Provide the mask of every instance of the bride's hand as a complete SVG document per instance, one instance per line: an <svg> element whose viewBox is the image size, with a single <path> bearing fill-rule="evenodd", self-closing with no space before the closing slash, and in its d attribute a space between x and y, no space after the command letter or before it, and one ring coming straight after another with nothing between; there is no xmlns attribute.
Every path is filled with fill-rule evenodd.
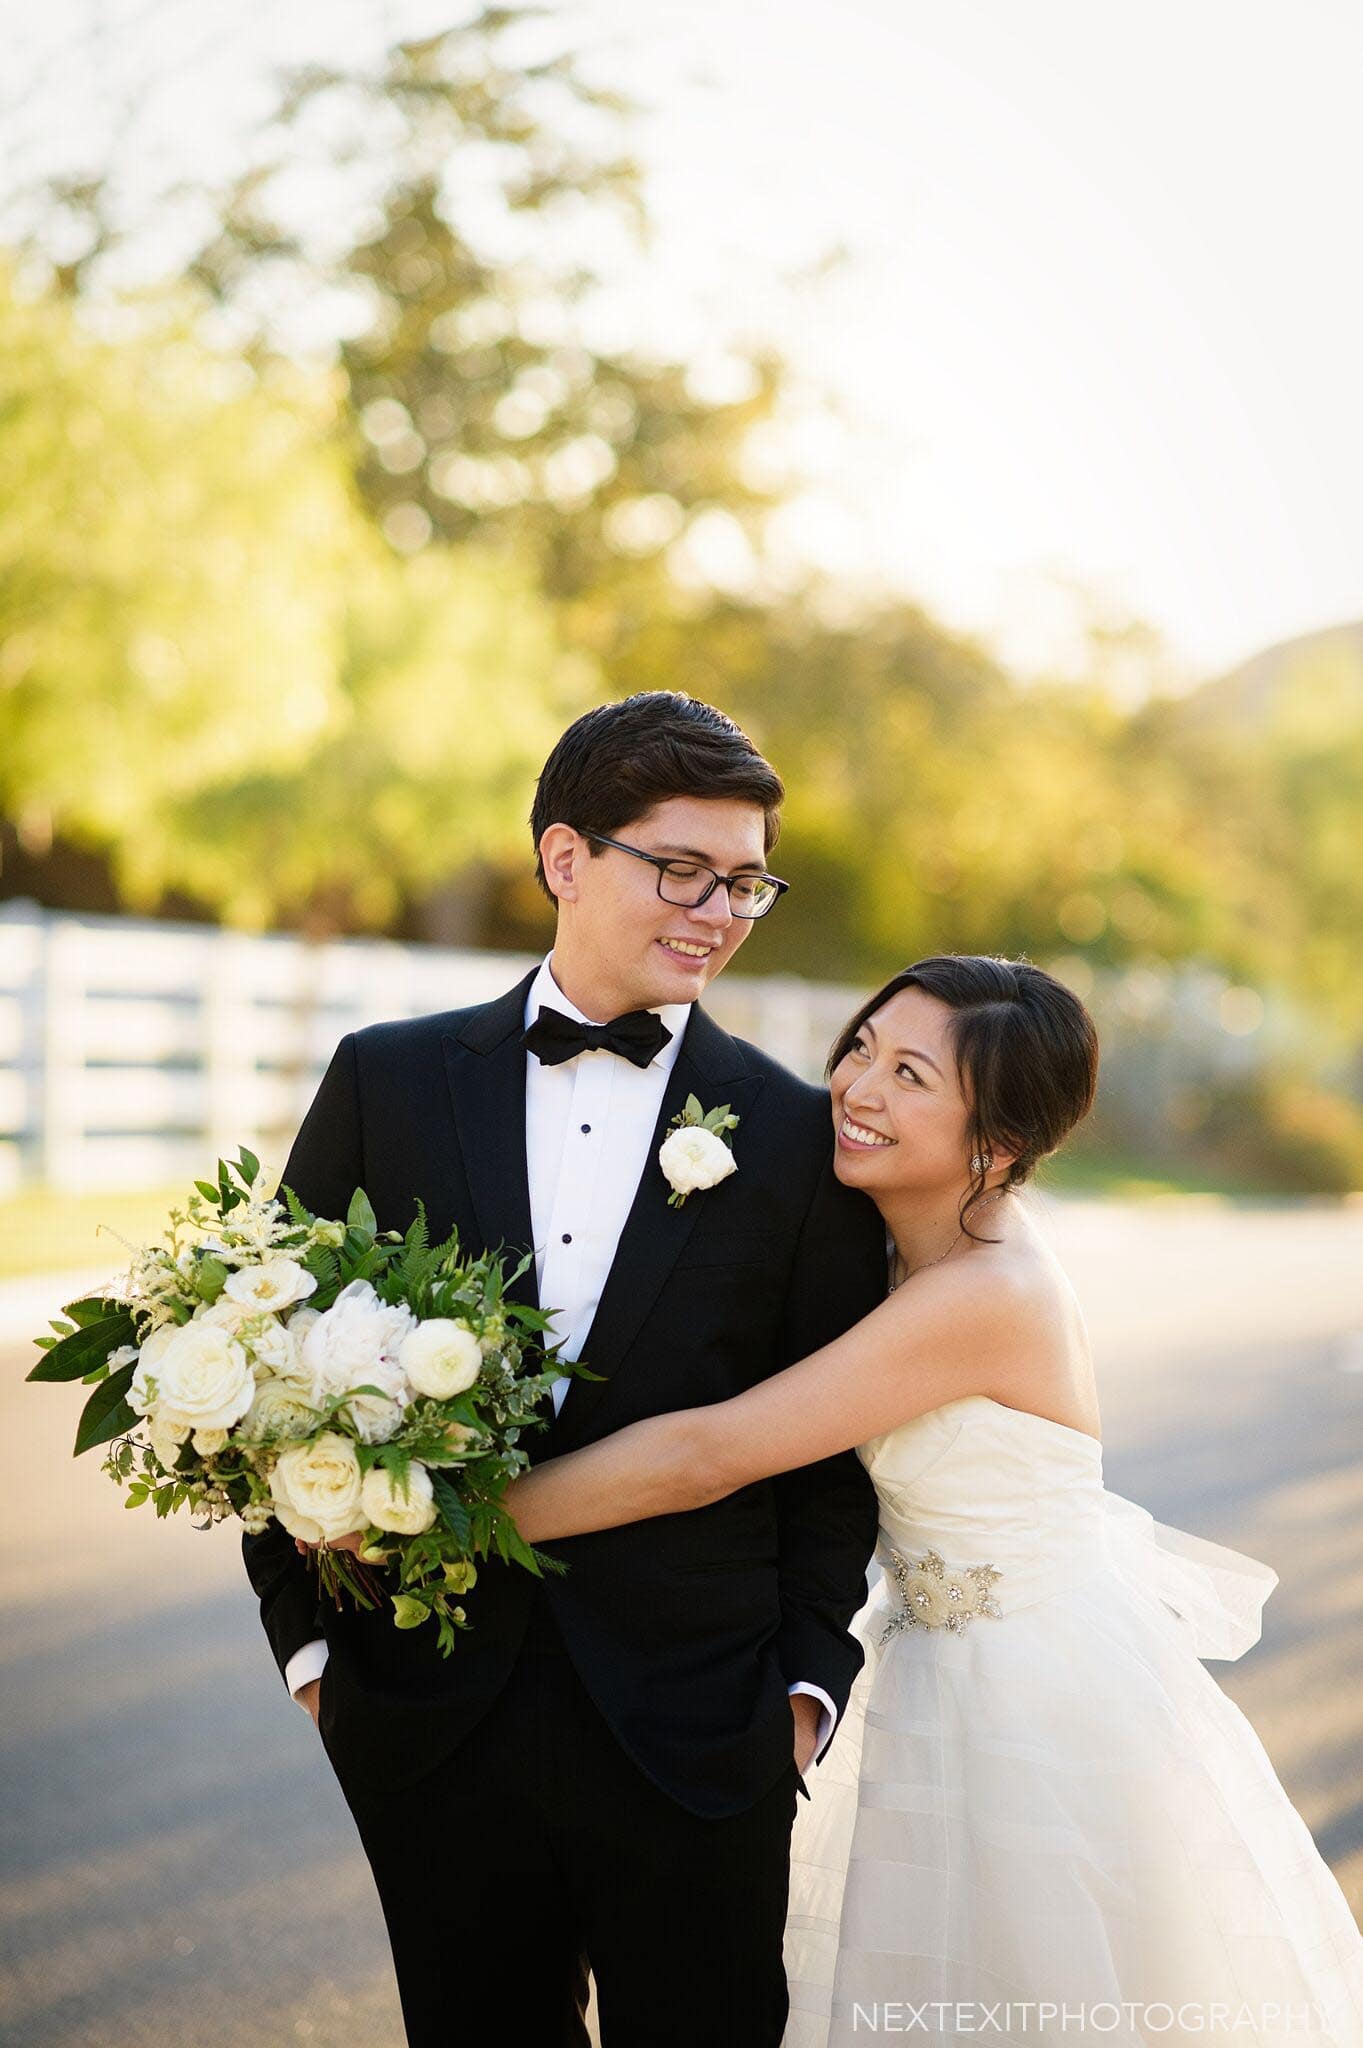
<svg viewBox="0 0 1363 2048"><path fill-rule="evenodd" d="M319 1545L308 1544L303 1539L295 1538L295 1547L299 1554L305 1557L310 1553L319 1549L342 1550L358 1555L363 1547L364 1537L362 1532L351 1532L338 1538Z"/></svg>

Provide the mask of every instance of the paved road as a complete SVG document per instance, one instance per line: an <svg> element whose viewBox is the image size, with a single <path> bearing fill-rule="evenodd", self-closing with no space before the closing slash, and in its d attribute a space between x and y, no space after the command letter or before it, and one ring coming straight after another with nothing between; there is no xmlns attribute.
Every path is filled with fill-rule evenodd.
<svg viewBox="0 0 1363 2048"><path fill-rule="evenodd" d="M0 2034L18 2048L402 2048L378 1900L311 1724L281 1693L229 1537L122 1511L94 1462L69 1459L78 1392L23 1385L27 1348L0 1339L0 1495L7 1521L0 1557L3 1674ZM1251 1718L1361 1917L1363 1905L1363 1421L1363 1210L1228 1211L1199 1205L1130 1210L1047 1204L1053 1235L1083 1297L1103 1367L1108 1483L1171 1521L1267 1558L1281 1574L1261 1644L1238 1665L1210 1667ZM441 1880L458 1884L458 1845L444 1846Z"/></svg>

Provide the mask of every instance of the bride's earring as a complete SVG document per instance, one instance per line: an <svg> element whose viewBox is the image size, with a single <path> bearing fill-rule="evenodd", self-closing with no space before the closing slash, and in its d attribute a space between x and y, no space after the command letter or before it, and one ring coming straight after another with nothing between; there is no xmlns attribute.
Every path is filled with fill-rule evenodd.
<svg viewBox="0 0 1363 2048"><path fill-rule="evenodd" d="M993 1153L987 1153L983 1155L974 1155L970 1162L971 1170L974 1174L988 1171L993 1165Z"/></svg>

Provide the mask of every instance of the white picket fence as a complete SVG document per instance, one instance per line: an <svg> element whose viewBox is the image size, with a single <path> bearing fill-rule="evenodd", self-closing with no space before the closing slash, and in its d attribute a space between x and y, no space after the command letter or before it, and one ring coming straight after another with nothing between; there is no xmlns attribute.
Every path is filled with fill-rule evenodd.
<svg viewBox="0 0 1363 2048"><path fill-rule="evenodd" d="M57 914L16 903L0 905L0 1195L34 1182L63 1190L153 1187L211 1175L213 1160L246 1144L278 1170L338 1039L371 1021L451 1009L489 999L512 985L532 963L528 956L354 940L314 943L287 936L247 936L209 927L106 916ZM720 1022L812 1077L820 1073L829 1043L856 1003L855 991L787 979L745 979L731 974L706 999Z"/></svg>

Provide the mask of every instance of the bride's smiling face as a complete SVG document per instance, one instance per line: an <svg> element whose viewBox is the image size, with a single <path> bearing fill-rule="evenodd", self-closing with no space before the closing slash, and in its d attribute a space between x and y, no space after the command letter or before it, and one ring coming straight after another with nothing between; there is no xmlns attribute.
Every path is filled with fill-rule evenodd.
<svg viewBox="0 0 1363 2048"><path fill-rule="evenodd" d="M967 1134L969 1111L958 1074L950 1030L951 1008L912 986L893 996L862 1026L830 1078L835 1140L835 1170L840 1180L873 1195L880 1190L965 1188L969 1181Z"/></svg>

